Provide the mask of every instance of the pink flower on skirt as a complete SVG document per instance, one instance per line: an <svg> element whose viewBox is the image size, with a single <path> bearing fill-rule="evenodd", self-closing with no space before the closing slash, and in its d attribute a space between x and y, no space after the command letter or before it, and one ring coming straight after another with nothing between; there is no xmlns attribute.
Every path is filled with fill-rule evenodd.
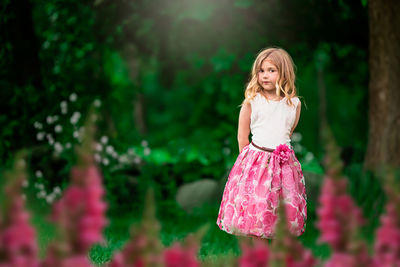
<svg viewBox="0 0 400 267"><path fill-rule="evenodd" d="M289 147L285 144L280 144L282 145L277 146L273 153L278 159L279 163L282 164L286 163L289 159L291 151Z"/></svg>

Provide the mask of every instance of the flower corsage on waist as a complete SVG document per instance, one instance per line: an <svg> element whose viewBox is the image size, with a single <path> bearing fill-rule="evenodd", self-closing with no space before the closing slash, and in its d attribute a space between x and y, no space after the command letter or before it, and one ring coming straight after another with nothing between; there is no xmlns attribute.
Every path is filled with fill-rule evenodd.
<svg viewBox="0 0 400 267"><path fill-rule="evenodd" d="M280 144L282 145L277 146L273 152L273 153L278 160L280 164L282 164L286 163L289 159L291 152L292 152L288 145L284 144Z"/></svg>

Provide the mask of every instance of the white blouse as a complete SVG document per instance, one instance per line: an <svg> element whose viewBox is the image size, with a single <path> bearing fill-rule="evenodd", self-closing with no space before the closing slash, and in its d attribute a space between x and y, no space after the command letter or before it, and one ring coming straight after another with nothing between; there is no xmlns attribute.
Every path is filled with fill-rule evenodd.
<svg viewBox="0 0 400 267"><path fill-rule="evenodd" d="M251 120L250 127L252 135L252 139L255 144L259 146L275 149L278 145L283 144L291 145L290 132L295 122L296 116L296 109L300 101L298 97L294 97L291 99L294 106L289 106L287 103L287 99L285 96L282 100L278 101L267 100L264 96L258 93L250 102L251 106ZM250 143L251 148L256 150L263 151L256 148Z"/></svg>

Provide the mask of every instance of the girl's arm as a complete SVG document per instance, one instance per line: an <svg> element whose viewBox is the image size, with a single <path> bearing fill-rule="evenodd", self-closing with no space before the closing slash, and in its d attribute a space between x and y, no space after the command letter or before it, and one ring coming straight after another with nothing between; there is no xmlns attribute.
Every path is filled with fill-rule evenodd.
<svg viewBox="0 0 400 267"><path fill-rule="evenodd" d="M296 116L295 121L290 133L290 137L292 136L293 132L296 127L298 123L301 111L301 101L299 101L299 102L296 109Z"/></svg>
<svg viewBox="0 0 400 267"><path fill-rule="evenodd" d="M250 102L246 102L242 105L239 116L238 131L238 136L237 136L239 148L239 154L245 146L249 144L249 139L248 139L250 132L251 109L251 107Z"/></svg>

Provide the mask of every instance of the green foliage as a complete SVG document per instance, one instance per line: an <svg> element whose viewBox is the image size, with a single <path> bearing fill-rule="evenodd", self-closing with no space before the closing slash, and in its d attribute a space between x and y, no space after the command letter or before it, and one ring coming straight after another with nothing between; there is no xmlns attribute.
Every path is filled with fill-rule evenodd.
<svg viewBox="0 0 400 267"><path fill-rule="evenodd" d="M37 55L38 61L27 62L40 70L40 83L29 82L29 74L22 85L16 75L20 70L12 64L19 58L14 55L22 52L17 41L11 38L12 27L8 24L19 12L7 0L2 7L1 25L7 34L2 37L5 45L0 47L1 65L1 86L9 90L1 90L4 111L0 116L2 126L0 155L5 161L11 152L21 147L31 148L34 152L31 159L33 175L40 169L48 180L43 181L47 190L64 185L68 169L75 160L66 149L57 158L47 159L42 156L54 150L54 143L49 145L48 138L37 140L38 131L52 134L63 147L77 141L73 134L80 128L69 123L74 111L79 112L83 118L89 105L96 99L101 102L98 140L107 135L109 141L101 149L102 160L108 156L108 165L101 163L112 202L121 205L141 199L141 189L151 183L157 183L163 192L160 197L164 199L172 198L178 187L182 184L204 178L223 179L238 155L237 138L237 126L240 107L253 62L261 48L271 45L280 45L290 53L297 67L297 89L302 101L302 112L296 132L302 134L301 149L296 152L304 170L320 173L321 145L319 134L319 85L317 81L317 70L322 69L327 92L328 119L340 146L345 148L343 156L348 164L362 162L366 146L367 126L365 119L367 108L367 48L340 35L335 40L324 37L321 29L337 26L339 32L341 23L348 23L349 12L355 16L360 13L350 1L325 1L308 6L298 1L265 5L262 1L244 0L225 2L171 3L165 6L160 1L95 1L51 1L33 0L31 9L33 30L38 48L30 53ZM318 27L301 28L303 18L311 18L321 23ZM118 165L122 155L138 159L138 163ZM59 104L67 100L69 111L61 117ZM336 24L324 19L324 14L338 14ZM349 31L358 31L366 23L361 19ZM58 115L60 120L56 123L47 124L47 118ZM119 158L105 152L107 146L112 146ZM62 133L52 133L58 123L64 128ZM75 102L68 102L72 93L78 96ZM33 126L40 121L44 127L40 130ZM296 7L296 13L290 13L288 7ZM141 145L144 139L148 146Z"/></svg>

